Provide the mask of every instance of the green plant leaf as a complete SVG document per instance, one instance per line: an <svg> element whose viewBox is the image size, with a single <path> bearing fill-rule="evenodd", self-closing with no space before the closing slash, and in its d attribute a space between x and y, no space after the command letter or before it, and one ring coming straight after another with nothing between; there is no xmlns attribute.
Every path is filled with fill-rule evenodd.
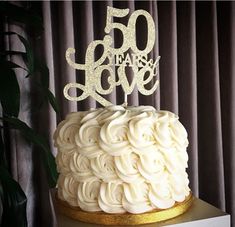
<svg viewBox="0 0 235 227"><path fill-rule="evenodd" d="M6 31L8 32L0 32L0 35L13 35L17 33L10 31Z"/></svg>
<svg viewBox="0 0 235 227"><path fill-rule="evenodd" d="M29 41L24 38L23 36L19 35L18 36L20 40L23 44L25 48L27 57L27 62L26 62L28 69L30 73L33 73L35 69L34 64L34 56L32 47L29 42Z"/></svg>
<svg viewBox="0 0 235 227"><path fill-rule="evenodd" d="M0 195L2 202L3 208L2 221L0 226L3 227L11 227L15 226L20 227L27 227L26 205L27 201L25 194L18 183L14 180L8 172L7 169L2 166L0 168Z"/></svg>
<svg viewBox="0 0 235 227"><path fill-rule="evenodd" d="M49 87L49 70L46 64L38 59L36 57L35 62L35 71L39 73L41 84L43 88L44 89L48 89Z"/></svg>
<svg viewBox="0 0 235 227"><path fill-rule="evenodd" d="M42 91L46 98L49 102L57 114L60 112L58 103L55 97L51 91L49 89L49 70L46 64L43 62L37 59L35 59L35 71L39 73L41 84L38 86L42 87Z"/></svg>
<svg viewBox="0 0 235 227"><path fill-rule="evenodd" d="M52 92L48 89L46 95L47 93L47 97L49 102L53 108L56 113L59 114L59 112L60 112L58 103L55 97Z"/></svg>
<svg viewBox="0 0 235 227"><path fill-rule="evenodd" d="M43 30L43 21L41 17L35 12L31 11L33 10L28 10L24 8L10 3L5 1L1 1L3 2L0 2L0 14L7 16L10 19L17 22L22 23L25 25L27 25L41 31Z"/></svg>
<svg viewBox="0 0 235 227"><path fill-rule="evenodd" d="M14 35L18 36L19 40L21 41L25 48L25 52L7 50L2 52L1 55L21 55L24 61L27 66L29 73L29 75L33 74L35 70L35 62L34 58L35 58L33 51L33 49L29 41L19 34L15 32L9 31L2 34L9 35Z"/></svg>
<svg viewBox="0 0 235 227"><path fill-rule="evenodd" d="M9 61L5 61L6 66L13 69L16 68L20 68L26 71L28 70L23 67L13 62Z"/></svg>
<svg viewBox="0 0 235 227"><path fill-rule="evenodd" d="M20 90L18 82L14 70L10 67L8 66L6 62L1 60L0 63L0 68L1 72L0 79L0 101L5 114L10 115L8 116L13 116L17 117L19 113L20 99Z"/></svg>
<svg viewBox="0 0 235 227"><path fill-rule="evenodd" d="M36 145L43 150L41 152L43 160L47 173L49 186L51 187L55 187L57 182L58 174L56 167L55 159L53 155L50 150L48 143L45 139L45 138L38 134L31 128L25 123L17 118L16 118L10 117L12 118L3 118L4 120L8 122L11 127L20 131L24 137L35 145Z"/></svg>
<svg viewBox="0 0 235 227"><path fill-rule="evenodd" d="M7 163L5 153L5 147L3 141L2 133L2 129L0 129L0 166L2 166L7 167Z"/></svg>
<svg viewBox="0 0 235 227"><path fill-rule="evenodd" d="M2 56L13 55L23 55L27 53L19 51L14 51L6 50L0 53Z"/></svg>

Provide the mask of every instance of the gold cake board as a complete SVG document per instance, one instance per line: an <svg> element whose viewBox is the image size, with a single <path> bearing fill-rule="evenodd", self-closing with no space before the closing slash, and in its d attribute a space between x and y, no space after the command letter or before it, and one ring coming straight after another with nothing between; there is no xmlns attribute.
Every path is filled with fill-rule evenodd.
<svg viewBox="0 0 235 227"><path fill-rule="evenodd" d="M140 214L132 214L128 213L120 214L109 214L102 212L87 212L82 210L78 207L71 206L66 202L59 199L56 194L56 205L59 212L73 219L84 222L89 223L95 224L112 225L132 225L149 224L151 223L165 221L169 219L173 218L182 214L188 210L192 203L194 198L191 193L182 203L176 203L172 208L161 210L153 210L153 211Z"/></svg>

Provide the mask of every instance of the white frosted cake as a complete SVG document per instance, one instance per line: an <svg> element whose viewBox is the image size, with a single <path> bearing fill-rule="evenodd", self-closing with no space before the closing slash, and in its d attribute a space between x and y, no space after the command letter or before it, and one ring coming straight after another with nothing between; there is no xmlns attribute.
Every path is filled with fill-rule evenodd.
<svg viewBox="0 0 235 227"><path fill-rule="evenodd" d="M69 205L80 208L84 211L91 212L101 211L112 214L120 214L125 213L138 214L158 209L165 209L173 207L176 204L183 202L190 193L188 176L186 172L188 157L186 150L188 145L187 132L174 113L166 111L158 111L150 106L129 107L117 106L108 107L81 112L70 113L58 126L54 135L55 146L59 149L56 160L59 173L58 188L58 196L60 200L66 201Z"/></svg>

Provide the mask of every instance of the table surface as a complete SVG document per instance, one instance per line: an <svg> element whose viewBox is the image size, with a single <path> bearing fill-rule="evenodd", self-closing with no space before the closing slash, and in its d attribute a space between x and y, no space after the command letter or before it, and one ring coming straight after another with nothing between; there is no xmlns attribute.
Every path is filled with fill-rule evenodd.
<svg viewBox="0 0 235 227"><path fill-rule="evenodd" d="M200 226L198 221L207 220L215 218L217 218L219 222L219 218L222 220L221 218L226 219L222 221L225 223L226 221L226 225L224 223L223 227L229 227L230 225L230 216L226 213L211 205L197 198L195 198L193 203L192 205L187 212L175 218L162 222L143 225L139 225L142 227L148 227L169 226L181 226L180 224L185 223L183 226L187 226L186 223L192 223L196 223L193 225L191 224L190 226L196 226ZM56 214L58 227L101 227L106 225L99 225L80 222L69 218L61 214L56 210L56 205L55 208L55 212ZM54 192L50 194L52 194L52 199L54 203ZM222 226L222 225L216 225L217 226ZM203 225L206 226L208 225Z"/></svg>

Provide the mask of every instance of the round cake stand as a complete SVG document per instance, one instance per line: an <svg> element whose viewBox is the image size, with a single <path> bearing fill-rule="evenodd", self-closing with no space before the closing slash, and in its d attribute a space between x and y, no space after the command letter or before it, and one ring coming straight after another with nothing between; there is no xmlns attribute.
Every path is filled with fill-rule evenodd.
<svg viewBox="0 0 235 227"><path fill-rule="evenodd" d="M120 214L109 214L102 212L87 212L82 210L78 207L71 206L66 202L59 199L56 194L56 205L59 212L73 219L84 222L89 223L95 224L112 225L133 225L148 224L167 220L175 217L180 215L184 213L188 210L192 203L194 198L191 193L184 201L180 203L176 203L172 208L161 210L160 209L140 214L132 214L128 213Z"/></svg>

